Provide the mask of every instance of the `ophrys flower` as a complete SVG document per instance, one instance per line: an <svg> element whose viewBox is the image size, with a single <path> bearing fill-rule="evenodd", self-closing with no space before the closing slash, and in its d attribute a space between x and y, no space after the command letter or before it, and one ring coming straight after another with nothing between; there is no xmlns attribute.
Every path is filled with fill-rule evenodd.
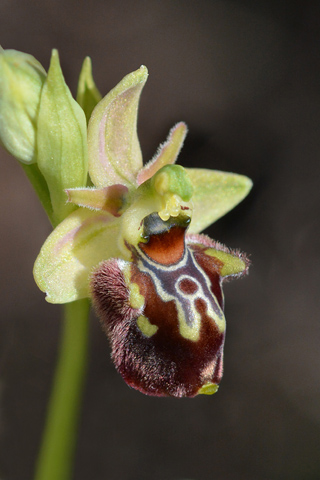
<svg viewBox="0 0 320 480"><path fill-rule="evenodd" d="M248 272L248 261L245 255L227 248L198 233L231 209L246 196L251 187L251 180L241 175L202 169L185 169L175 164L186 134L186 125L182 122L174 126L152 160L144 166L136 129L139 98L148 75L144 65L124 78L103 100L92 81L90 61L86 59L80 79L76 103L64 82L56 52L54 53L48 75L37 82L37 104L33 111L38 113L34 126L34 143L28 154L43 176L50 196L54 222L57 226L45 242L35 263L34 274L38 286L52 303L65 303L91 296L110 341L115 365L128 384L149 395L193 396L199 393L215 393L222 375L225 325L222 283L225 278L238 277ZM86 118L89 122L86 135Z"/></svg>

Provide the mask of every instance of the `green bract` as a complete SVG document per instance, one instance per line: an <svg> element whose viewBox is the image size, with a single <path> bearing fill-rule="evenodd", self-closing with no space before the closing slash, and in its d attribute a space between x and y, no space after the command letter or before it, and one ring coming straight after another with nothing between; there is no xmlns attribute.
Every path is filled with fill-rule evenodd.
<svg viewBox="0 0 320 480"><path fill-rule="evenodd" d="M102 99L92 78L90 58L85 59L80 76L76 103L64 81L57 52L53 51L47 78L40 64L30 56L13 51L0 51L0 86L2 86L0 100L0 131L2 143L18 159L25 162L36 162L49 192L55 229L45 242L35 263L34 276L39 288L46 293L48 302L65 303L89 296L89 278L92 271L101 261L111 258L131 259L130 247L144 241L141 230L143 219L156 211L163 222L182 214L192 217L189 233L199 232L237 205L249 193L252 183L247 177L230 173L199 169L185 169L174 164L185 139L187 128L183 122L176 124L151 161L144 166L137 133L137 114L140 95L148 76L147 68L142 66L136 71L128 75ZM228 266L229 271L236 273L238 265Z"/></svg>
<svg viewBox="0 0 320 480"><path fill-rule="evenodd" d="M83 63L82 69L80 75L78 85L77 95L76 99L77 101L84 111L88 122L94 108L101 99L101 95L96 86L92 76L92 70L91 59L88 57L86 57Z"/></svg>

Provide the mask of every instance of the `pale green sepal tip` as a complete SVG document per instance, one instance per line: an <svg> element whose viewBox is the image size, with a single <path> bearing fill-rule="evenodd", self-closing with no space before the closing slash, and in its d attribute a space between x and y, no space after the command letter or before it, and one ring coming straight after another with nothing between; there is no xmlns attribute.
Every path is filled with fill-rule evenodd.
<svg viewBox="0 0 320 480"><path fill-rule="evenodd" d="M141 66L138 70L128 75L98 103L92 113L88 126L89 174L94 185L98 187L105 187L116 183L120 183L132 188L136 186L136 176L142 166L142 155L137 134L137 121L138 105L142 89L148 77L147 67Z"/></svg>
<svg viewBox="0 0 320 480"><path fill-rule="evenodd" d="M88 123L93 110L98 103L102 97L94 82L92 74L92 65L90 57L86 57L83 63L79 78L76 100L85 112L86 118Z"/></svg>
<svg viewBox="0 0 320 480"><path fill-rule="evenodd" d="M208 382L210 383L208 383L204 385L199 389L197 394L201 394L210 395L215 394L218 390L219 386L217 384Z"/></svg>
<svg viewBox="0 0 320 480"><path fill-rule="evenodd" d="M13 50L5 50L1 48L0 53L0 141L7 151L20 161L26 164L31 164L36 162L36 125L41 91L46 75L46 73L41 64L31 55Z"/></svg>
<svg viewBox="0 0 320 480"><path fill-rule="evenodd" d="M50 303L66 303L90 296L89 286L90 276L94 267L98 265L101 261L121 256L116 241L119 231L119 221L107 212L96 212L80 208L71 214L55 228L43 245L34 265L34 278L40 290L46 293L46 300Z"/></svg>
<svg viewBox="0 0 320 480"><path fill-rule="evenodd" d="M40 104L38 120L38 133L37 137L38 149L38 165L48 185L55 217L57 224L76 208L73 204L66 204L67 199L65 189L85 186L87 181L88 165L86 131L86 120L83 110L73 98L65 82L60 65L58 52L53 50L47 78L43 87Z"/></svg>
<svg viewBox="0 0 320 480"><path fill-rule="evenodd" d="M237 174L205 169L197 169L185 168L193 186L193 194L192 198L193 204L193 215L191 224L189 229L189 233L199 233L235 207L239 203L247 196L252 187L252 181L246 176Z"/></svg>

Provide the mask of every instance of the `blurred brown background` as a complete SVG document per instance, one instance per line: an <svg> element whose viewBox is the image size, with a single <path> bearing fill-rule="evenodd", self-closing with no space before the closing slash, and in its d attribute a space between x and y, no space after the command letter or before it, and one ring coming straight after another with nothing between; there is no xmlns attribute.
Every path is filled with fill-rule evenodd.
<svg viewBox="0 0 320 480"><path fill-rule="evenodd" d="M320 106L320 1L249 0L189 1L102 1L48 0L38 1L0 0L0 42L4 48L13 48L33 54L48 69L51 48L58 48L67 82L75 94L78 75L84 55L92 56L95 81L104 94L126 74L144 64L149 68L150 76L142 96L139 121L139 133L145 160L149 160L174 123L184 119L190 131L179 161L186 166L200 166L246 174L254 180L254 188L250 196L232 212L205 232L232 247L238 247L251 254L253 264L249 278L225 286L228 328L225 352L225 374L218 395L181 400L149 398L127 387L109 360L109 347L96 318L91 319L90 362L79 435L74 478L78 480L286 480L320 480L320 335L319 302L320 258L319 254ZM0 480L31 480L42 429L57 349L60 327L60 308L46 303L33 281L32 266L38 252L51 228L19 165L1 150L0 203L1 235L0 326Z"/></svg>

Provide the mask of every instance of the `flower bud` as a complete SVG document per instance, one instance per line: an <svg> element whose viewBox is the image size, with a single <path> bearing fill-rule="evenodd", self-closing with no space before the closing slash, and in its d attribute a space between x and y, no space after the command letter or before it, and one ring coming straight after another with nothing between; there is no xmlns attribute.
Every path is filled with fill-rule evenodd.
<svg viewBox="0 0 320 480"><path fill-rule="evenodd" d="M102 97L99 91L96 86L92 76L92 66L90 57L86 57L83 64L79 79L76 99L77 101L84 111L88 123L93 110L98 103Z"/></svg>
<svg viewBox="0 0 320 480"><path fill-rule="evenodd" d="M42 87L46 77L46 73L41 64L31 55L13 50L3 50L0 46L0 140L4 147L14 156L23 163L30 164L36 162L36 129L38 110Z"/></svg>

